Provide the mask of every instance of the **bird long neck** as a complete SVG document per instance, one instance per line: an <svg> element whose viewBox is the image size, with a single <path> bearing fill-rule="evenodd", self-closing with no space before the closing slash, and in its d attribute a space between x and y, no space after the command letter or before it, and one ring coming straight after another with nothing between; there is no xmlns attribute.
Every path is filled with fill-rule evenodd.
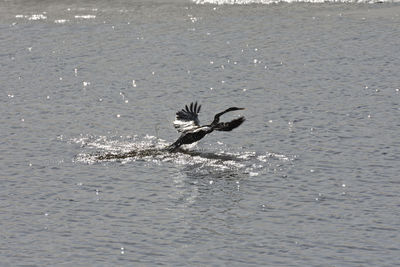
<svg viewBox="0 0 400 267"><path fill-rule="evenodd" d="M219 122L219 120L220 116L221 116L227 112L231 111L229 110L231 109L226 109L226 110L215 115L214 118L213 123L212 121L211 126L216 126Z"/></svg>

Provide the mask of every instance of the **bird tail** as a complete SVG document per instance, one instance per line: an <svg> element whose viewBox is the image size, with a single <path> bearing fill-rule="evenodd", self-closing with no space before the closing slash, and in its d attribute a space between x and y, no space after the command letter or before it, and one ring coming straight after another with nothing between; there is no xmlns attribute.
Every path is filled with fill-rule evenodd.
<svg viewBox="0 0 400 267"><path fill-rule="evenodd" d="M229 122L222 122L217 124L214 128L214 130L221 131L230 131L240 126L245 120L245 118L244 117L240 117L237 119L235 119Z"/></svg>

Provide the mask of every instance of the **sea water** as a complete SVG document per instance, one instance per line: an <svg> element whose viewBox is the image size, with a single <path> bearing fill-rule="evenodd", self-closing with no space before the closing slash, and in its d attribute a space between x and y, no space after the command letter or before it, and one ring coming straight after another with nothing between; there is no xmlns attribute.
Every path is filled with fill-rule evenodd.
<svg viewBox="0 0 400 267"><path fill-rule="evenodd" d="M235 1L229 0L175 1L0 1L0 266L396 266L400 261L399 224L400 158L400 7L397 1ZM193 146L174 154L162 150L179 137L172 124L176 112L193 101L203 104L199 118L202 124L210 124L215 114L233 105L247 109L223 115L223 122L245 115L246 123L231 132L214 132Z"/></svg>

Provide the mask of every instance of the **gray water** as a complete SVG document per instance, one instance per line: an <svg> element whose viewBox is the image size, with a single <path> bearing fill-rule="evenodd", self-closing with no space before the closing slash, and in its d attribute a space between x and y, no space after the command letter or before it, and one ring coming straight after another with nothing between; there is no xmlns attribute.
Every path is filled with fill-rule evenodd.
<svg viewBox="0 0 400 267"><path fill-rule="evenodd" d="M317 4L297 3L230 5L197 4L189 1L4 1L0 4L0 266L396 266L400 261L400 197L400 140L400 6L395 3L372 4L330 3ZM224 115L224 121L244 115L247 122L233 131L212 133L197 144L177 153L162 152L162 148L179 137L172 125L176 111L193 101L202 103L201 122L207 124L215 114L231 106L246 107L243 111ZM99 159L99 155L133 155L110 159ZM159 151L155 153L134 154L138 151Z"/></svg>

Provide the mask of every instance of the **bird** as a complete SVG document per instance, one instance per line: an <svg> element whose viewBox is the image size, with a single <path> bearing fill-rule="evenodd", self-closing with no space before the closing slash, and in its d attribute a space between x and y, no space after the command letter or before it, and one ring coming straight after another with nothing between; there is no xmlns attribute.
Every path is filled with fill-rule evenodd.
<svg viewBox="0 0 400 267"><path fill-rule="evenodd" d="M215 130L218 131L230 131L236 128L242 124L246 120L243 116L228 122L220 122L220 117L224 114L228 112L239 110L243 110L246 108L231 107L215 115L213 120L210 124L201 126L198 117L198 115L201 109L201 105L196 102L195 103L191 102L189 106L187 105L181 110L176 113L176 119L172 122L177 131L181 133L180 137L172 144L168 146L168 150L172 152L176 151L180 146L187 144L191 144L200 140L205 136Z"/></svg>

